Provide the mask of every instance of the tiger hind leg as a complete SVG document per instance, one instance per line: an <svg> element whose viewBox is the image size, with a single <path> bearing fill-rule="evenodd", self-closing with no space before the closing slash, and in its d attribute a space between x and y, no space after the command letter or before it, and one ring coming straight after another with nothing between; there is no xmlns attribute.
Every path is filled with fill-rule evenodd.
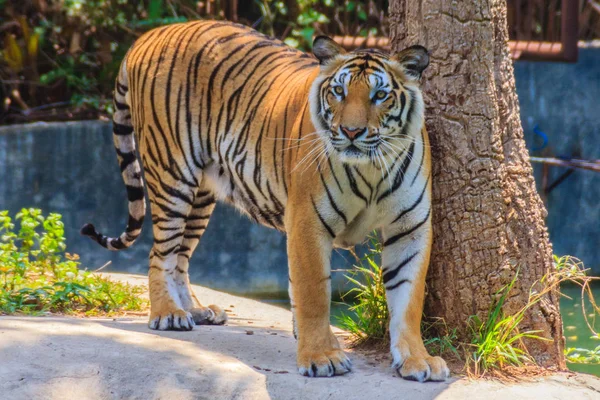
<svg viewBox="0 0 600 400"><path fill-rule="evenodd" d="M203 306L194 295L191 289L189 279L189 263L194 251L206 229L211 215L215 207L215 199L213 194L205 185L201 185L196 194L192 208L192 210L187 219L182 244L178 254L177 267L174 274L174 278L184 310L190 312L195 323L199 325L219 325L224 324L227 320L227 315L224 310L215 305Z"/></svg>
<svg viewBox="0 0 600 400"><path fill-rule="evenodd" d="M149 328L159 330L192 330L195 325L191 313L185 309L190 305L186 296L182 298L180 287L178 283L179 270L179 253L184 250L183 245L188 216L192 213L195 196L196 188L163 176L163 181L157 181L153 170L148 169L146 173L153 223L154 242L150 255L149 284L150 304L151 308L149 322Z"/></svg>

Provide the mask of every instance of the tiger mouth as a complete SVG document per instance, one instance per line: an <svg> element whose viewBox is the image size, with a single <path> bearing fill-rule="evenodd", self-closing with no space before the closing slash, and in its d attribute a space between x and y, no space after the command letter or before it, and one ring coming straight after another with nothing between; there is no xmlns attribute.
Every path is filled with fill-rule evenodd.
<svg viewBox="0 0 600 400"><path fill-rule="evenodd" d="M353 144L351 144L341 151L343 151L345 153L353 155L362 155L366 153Z"/></svg>
<svg viewBox="0 0 600 400"><path fill-rule="evenodd" d="M369 151L360 149L360 148L353 144L351 144L344 148L339 148L337 149L339 153L343 156L347 158L354 159L359 159L368 158L369 156L368 152Z"/></svg>

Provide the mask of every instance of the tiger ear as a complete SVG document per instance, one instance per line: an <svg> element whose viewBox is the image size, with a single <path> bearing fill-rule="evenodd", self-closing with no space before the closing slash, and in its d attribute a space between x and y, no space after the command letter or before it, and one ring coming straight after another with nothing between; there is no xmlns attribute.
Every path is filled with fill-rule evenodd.
<svg viewBox="0 0 600 400"><path fill-rule="evenodd" d="M419 45L415 45L407 48L392 57L395 61L399 63L403 69L406 76L409 80L419 80L423 71L428 67L430 58L428 50L424 47Z"/></svg>
<svg viewBox="0 0 600 400"><path fill-rule="evenodd" d="M320 62L321 65L326 64L330 60L338 55L346 53L344 49L337 43L332 39L326 36L317 36L313 42L313 53Z"/></svg>

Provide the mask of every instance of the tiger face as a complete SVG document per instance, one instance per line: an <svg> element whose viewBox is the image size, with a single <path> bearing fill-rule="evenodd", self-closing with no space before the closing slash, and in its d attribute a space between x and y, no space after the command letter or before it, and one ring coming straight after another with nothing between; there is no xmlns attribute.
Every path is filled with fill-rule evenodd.
<svg viewBox="0 0 600 400"><path fill-rule="evenodd" d="M342 162L353 164L372 163L382 165L390 158L396 158L419 136L423 121L423 101L419 85L422 71L428 66L429 58L427 50L421 46L410 47L395 55L390 55L372 50L364 50L347 53L330 38L322 36L315 39L313 50L321 65L320 74L312 86L310 99L312 119L318 134L325 142L331 153L339 156Z"/></svg>

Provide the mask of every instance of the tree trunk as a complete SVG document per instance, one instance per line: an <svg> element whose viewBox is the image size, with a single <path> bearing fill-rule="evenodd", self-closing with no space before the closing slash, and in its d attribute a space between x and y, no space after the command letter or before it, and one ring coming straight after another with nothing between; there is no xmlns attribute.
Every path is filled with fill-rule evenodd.
<svg viewBox="0 0 600 400"><path fill-rule="evenodd" d="M511 281L518 268L519 278L504 309L505 313L513 313L525 304L532 285L552 269L552 249L544 222L546 210L536 190L521 126L512 63L509 55L505 0L489 0L465 2L445 2L425 0L390 0L390 35L393 49L400 50L412 44L423 44L431 53L431 63L425 74L423 85L426 107L426 123L431 140L433 160L433 215L434 241L428 283L427 315L444 317L449 327L456 327L464 339L467 335L466 322L470 315L486 316L495 291ZM565 367L563 352L564 342L557 293L551 293L528 312L521 326L522 330L535 329L553 341L532 340L527 343L528 350L541 365Z"/></svg>

